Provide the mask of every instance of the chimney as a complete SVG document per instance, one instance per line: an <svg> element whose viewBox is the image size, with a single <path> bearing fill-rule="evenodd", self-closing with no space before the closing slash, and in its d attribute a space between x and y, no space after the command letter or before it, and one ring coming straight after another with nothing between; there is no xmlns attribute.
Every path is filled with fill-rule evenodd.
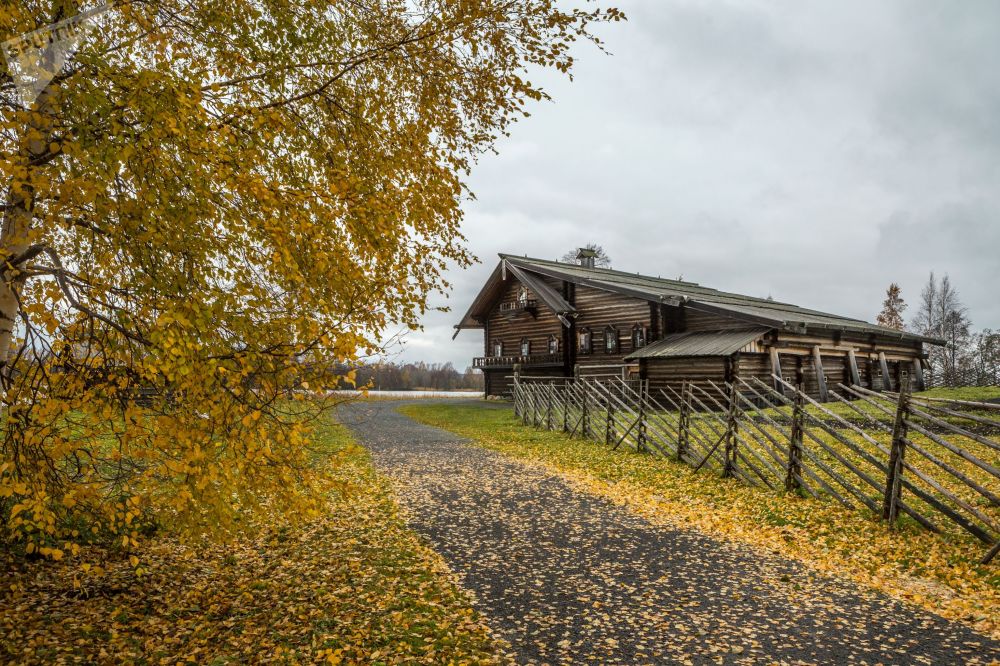
<svg viewBox="0 0 1000 666"><path fill-rule="evenodd" d="M595 268L595 259L598 253L594 250L589 248L579 248L576 257L580 266L587 268Z"/></svg>

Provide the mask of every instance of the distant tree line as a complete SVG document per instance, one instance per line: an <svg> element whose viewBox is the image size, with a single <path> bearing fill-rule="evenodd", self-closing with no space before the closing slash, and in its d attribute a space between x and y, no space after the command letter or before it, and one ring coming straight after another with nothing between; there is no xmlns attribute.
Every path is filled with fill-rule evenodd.
<svg viewBox="0 0 1000 666"><path fill-rule="evenodd" d="M427 364L423 362L409 363L382 362L353 366L343 364L335 368L338 375L345 376L351 371L355 371L355 386L342 379L337 388L367 388L373 390L473 390L480 391L484 389L483 374L469 367L460 373L451 362Z"/></svg>
<svg viewBox="0 0 1000 666"><path fill-rule="evenodd" d="M877 317L878 324L899 330L905 330L943 340L945 346L927 345L930 382L935 385L992 385L1000 383L1000 332L988 329L975 332L969 312L947 274L939 280L932 271L922 290L919 303L912 319L906 324L902 314L908 307L903 299L898 284L894 283L888 287L882 310Z"/></svg>

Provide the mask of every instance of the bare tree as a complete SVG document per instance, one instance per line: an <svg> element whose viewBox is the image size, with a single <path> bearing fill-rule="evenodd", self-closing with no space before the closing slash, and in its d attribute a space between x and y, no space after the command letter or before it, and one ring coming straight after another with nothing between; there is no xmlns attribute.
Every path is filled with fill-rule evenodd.
<svg viewBox="0 0 1000 666"><path fill-rule="evenodd" d="M921 334L941 339L946 343L943 347L933 346L929 349L929 362L934 373L942 373L944 377L954 377L971 342L971 323L967 309L961 301L960 297L947 274L938 283L932 271L922 291L920 304L911 327Z"/></svg>
<svg viewBox="0 0 1000 666"><path fill-rule="evenodd" d="M938 317L941 324L941 333L946 342L945 351L945 367L947 372L954 374L958 369L960 357L967 351L971 336L971 322L968 316L968 311L962 302L957 291L952 285L947 274L942 278L939 288L937 300Z"/></svg>
<svg viewBox="0 0 1000 666"><path fill-rule="evenodd" d="M935 320L936 307L937 285L936 279L933 270L929 275L928 281L924 286L921 292L920 302L911 325L915 331L925 335L935 335L937 331Z"/></svg>
<svg viewBox="0 0 1000 666"><path fill-rule="evenodd" d="M1000 332L985 329L978 334L974 336L974 340L970 347L970 352L968 356L968 368L974 372L975 384L980 385L993 385L1000 384Z"/></svg>
<svg viewBox="0 0 1000 666"><path fill-rule="evenodd" d="M901 290L898 284L894 282L888 287L882 310L878 315L876 321L879 325L898 330L904 330L904 322L902 314L908 307L901 296Z"/></svg>

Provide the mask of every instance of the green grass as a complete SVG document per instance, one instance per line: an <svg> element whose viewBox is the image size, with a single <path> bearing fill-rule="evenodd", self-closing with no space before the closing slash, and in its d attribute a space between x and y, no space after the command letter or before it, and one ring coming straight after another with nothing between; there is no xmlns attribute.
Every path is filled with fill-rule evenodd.
<svg viewBox="0 0 1000 666"><path fill-rule="evenodd" d="M866 419L858 413L857 409L869 417L884 421L889 417L881 411L862 400L853 400L850 406L831 397L830 401L822 405L822 409L808 403L804 409L811 414L827 418L823 411L828 411L849 421L862 424ZM978 402L983 402L994 399L1000 399L1000 387L972 387L968 388L945 388L913 393L915 399L925 398L963 400ZM1000 422L1000 410L969 410L974 414L984 415ZM877 401L887 409L893 410L892 400L887 396ZM959 425L967 422L948 416L940 417ZM773 415L773 410L765 410L769 415ZM834 388L835 392L840 393L840 389ZM698 395L705 403L704 396Z"/></svg>
<svg viewBox="0 0 1000 666"><path fill-rule="evenodd" d="M925 397L955 399L982 402L993 400L1000 399L1000 386L991 386L987 387L936 388L913 394L917 397Z"/></svg>
<svg viewBox="0 0 1000 666"><path fill-rule="evenodd" d="M767 552L779 552L822 571L850 577L862 584L966 622L983 631L1000 633L1000 577L993 568L977 565L986 547L974 538L956 529L937 536L906 520L893 532L866 510L849 511L834 502L803 498L780 490L752 487L704 469L696 475L688 465L623 449L612 451L608 445L525 426L515 419L509 407L492 409L480 403L408 405L399 410L419 421L447 429L474 440L476 444L522 460L542 464L586 490L627 505L655 522L698 529Z"/></svg>

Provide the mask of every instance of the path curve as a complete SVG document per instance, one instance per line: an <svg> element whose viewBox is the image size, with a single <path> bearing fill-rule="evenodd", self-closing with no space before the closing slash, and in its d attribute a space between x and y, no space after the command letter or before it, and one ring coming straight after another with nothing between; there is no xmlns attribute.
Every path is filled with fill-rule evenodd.
<svg viewBox="0 0 1000 666"><path fill-rule="evenodd" d="M401 502L407 507L411 525L448 563L496 632L510 644L514 661L527 664L645 664L702 663L942 664L987 663L1000 659L1000 644L961 626L881 596L858 593L848 584L813 575L796 563L780 558L754 555L696 532L654 526L622 507L576 490L544 471L470 445L452 433L420 424L394 411L399 402L345 404L340 417L372 452L377 469L398 481Z"/></svg>

